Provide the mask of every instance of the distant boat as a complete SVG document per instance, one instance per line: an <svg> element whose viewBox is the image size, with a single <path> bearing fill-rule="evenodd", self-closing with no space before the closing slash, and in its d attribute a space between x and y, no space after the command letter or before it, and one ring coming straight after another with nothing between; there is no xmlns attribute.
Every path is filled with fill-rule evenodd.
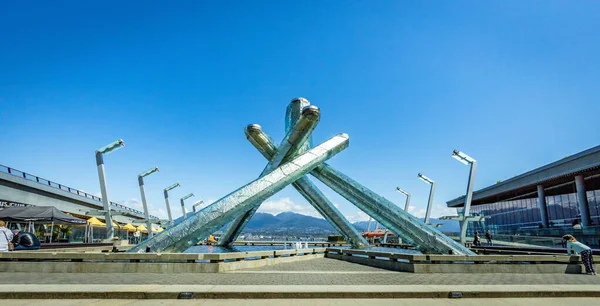
<svg viewBox="0 0 600 306"><path fill-rule="evenodd" d="M380 237L384 237L386 232L384 230L380 229L379 229L375 231L366 232L362 233L362 236L366 238ZM395 235L391 232L388 231L387 233L388 237L394 237Z"/></svg>

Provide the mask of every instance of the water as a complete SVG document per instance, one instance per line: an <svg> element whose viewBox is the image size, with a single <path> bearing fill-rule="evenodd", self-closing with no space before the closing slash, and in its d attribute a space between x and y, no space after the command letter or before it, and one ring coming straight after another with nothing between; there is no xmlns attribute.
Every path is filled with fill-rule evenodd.
<svg viewBox="0 0 600 306"><path fill-rule="evenodd" d="M229 248L220 246L202 245L189 248L183 253L221 253L242 252L265 251L290 249L294 249L288 244L286 248L282 245L266 246L233 246ZM420 254L422 253L416 250L396 248L376 247L371 247L363 250L384 252L388 252L404 254ZM350 248L348 247L334 247L337 248ZM313 248L311 245L309 248Z"/></svg>

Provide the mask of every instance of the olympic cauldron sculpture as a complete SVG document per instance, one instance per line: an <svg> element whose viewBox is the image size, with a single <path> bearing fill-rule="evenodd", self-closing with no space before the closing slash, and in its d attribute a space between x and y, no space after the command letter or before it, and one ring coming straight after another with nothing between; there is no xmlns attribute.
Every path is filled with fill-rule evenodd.
<svg viewBox="0 0 600 306"><path fill-rule="evenodd" d="M339 194L398 236L424 253L461 254L475 255L471 251L369 189L324 162L346 148L349 142L348 134L339 134L317 146L312 148L311 135L320 118L320 110L304 98L296 98L289 104L286 114L286 135L278 147L258 124L248 125L245 129L246 137L259 152L269 161L257 179L238 189L197 212L182 222L167 229L130 249L128 252L146 252L147 248L154 252L183 252L227 224L232 223L220 240L221 245L229 245L236 239L263 201L290 184L328 221L335 227L354 248L369 247L368 243L353 226L311 181L305 174L310 174Z"/></svg>

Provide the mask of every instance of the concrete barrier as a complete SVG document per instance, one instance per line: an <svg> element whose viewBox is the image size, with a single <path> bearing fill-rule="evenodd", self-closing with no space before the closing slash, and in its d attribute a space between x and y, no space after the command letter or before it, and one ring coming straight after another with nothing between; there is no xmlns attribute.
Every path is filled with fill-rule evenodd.
<svg viewBox="0 0 600 306"><path fill-rule="evenodd" d="M0 272L28 272L51 273L214 273L230 271L241 269L259 267L294 261L307 260L324 257L325 248L248 252L222 253L107 253L39 252L10 252L0 253Z"/></svg>
<svg viewBox="0 0 600 306"><path fill-rule="evenodd" d="M396 271L416 273L508 273L523 274L558 273L581 273L585 271L579 256L553 255L481 255L477 256L461 255L441 255L401 254L390 252L379 252L363 250L329 248L326 253L326 257Z"/></svg>

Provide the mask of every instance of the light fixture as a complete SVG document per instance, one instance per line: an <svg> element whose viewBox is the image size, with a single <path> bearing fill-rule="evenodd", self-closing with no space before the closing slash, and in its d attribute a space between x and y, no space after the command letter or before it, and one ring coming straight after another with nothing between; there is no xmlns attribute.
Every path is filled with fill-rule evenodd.
<svg viewBox="0 0 600 306"><path fill-rule="evenodd" d="M401 193L402 193L407 196L406 197L405 208L404 208L407 213L409 208L410 202L410 197L411 197L410 193L409 193L398 187L397 186L396 190Z"/></svg>
<svg viewBox="0 0 600 306"><path fill-rule="evenodd" d="M473 191L475 174L477 165L477 161L466 154L460 151L455 149L452 154L452 157L456 159L462 163L466 165L470 165L470 170L467 185L467 191L466 191L464 207L463 218L460 224L461 233L460 234L460 242L464 244L466 241L466 235L468 224L468 217L469 217Z"/></svg>
<svg viewBox="0 0 600 306"><path fill-rule="evenodd" d="M114 151L125 146L124 141L121 139L119 139L97 150L97 152L101 153L102 154L109 154Z"/></svg>
<svg viewBox="0 0 600 306"><path fill-rule="evenodd" d="M165 191L169 191L177 187L180 187L181 186L178 182L164 189Z"/></svg>
<svg viewBox="0 0 600 306"><path fill-rule="evenodd" d="M114 229L111 215L110 206L110 202L108 198L107 186L106 181L105 175L103 155L111 153L125 145L123 140L119 139L95 151L95 155L97 166L100 186L104 213L106 225L107 232L106 236L107 240L112 240L114 236Z"/></svg>
<svg viewBox="0 0 600 306"><path fill-rule="evenodd" d="M475 160L469 156L462 152L457 150L453 150L452 157L459 161L460 162L466 165L473 163Z"/></svg>
<svg viewBox="0 0 600 306"><path fill-rule="evenodd" d="M152 168L138 175L140 177L145 177L153 173L158 172L159 172L159 168L155 166L155 167Z"/></svg>
<svg viewBox="0 0 600 306"><path fill-rule="evenodd" d="M431 185L430 190L427 207L426 210L425 218L424 222L427 224L430 224L430 217L432 206L433 199L435 188L435 181L434 181L421 173L418 173L418 178L427 183Z"/></svg>
<svg viewBox="0 0 600 306"><path fill-rule="evenodd" d="M173 189L177 187L180 187L180 185L178 182L164 189L164 191L163 191L168 214L169 222L170 225L173 225L173 221L172 216L170 205L168 197L168 192Z"/></svg>
<svg viewBox="0 0 600 306"><path fill-rule="evenodd" d="M189 198L195 196L193 195L195 194L191 193L185 196L180 199L181 206L184 220L188 219L187 218L187 213L184 205L184 201Z"/></svg>
<svg viewBox="0 0 600 306"><path fill-rule="evenodd" d="M189 198L194 196L194 194L192 193L189 194L181 198L181 200L185 200Z"/></svg>
<svg viewBox="0 0 600 306"><path fill-rule="evenodd" d="M147 227L148 233L148 238L149 238L153 237L152 228L152 224L150 219L149 212L145 195L144 184L144 182L143 178L151 174L159 171L158 167L154 167L138 175L138 181L141 195L144 212L144 215Z"/></svg>
<svg viewBox="0 0 600 306"><path fill-rule="evenodd" d="M194 212L196 212L196 207L200 205L204 204L203 200L199 200L201 201L196 201L198 202L194 203L192 207Z"/></svg>
<svg viewBox="0 0 600 306"><path fill-rule="evenodd" d="M421 173L419 173L418 176L418 178L427 183L432 184L434 183L434 181Z"/></svg>
<svg viewBox="0 0 600 306"><path fill-rule="evenodd" d="M399 192L404 194L405 195L409 196L410 194L402 189L398 187L395 189Z"/></svg>

